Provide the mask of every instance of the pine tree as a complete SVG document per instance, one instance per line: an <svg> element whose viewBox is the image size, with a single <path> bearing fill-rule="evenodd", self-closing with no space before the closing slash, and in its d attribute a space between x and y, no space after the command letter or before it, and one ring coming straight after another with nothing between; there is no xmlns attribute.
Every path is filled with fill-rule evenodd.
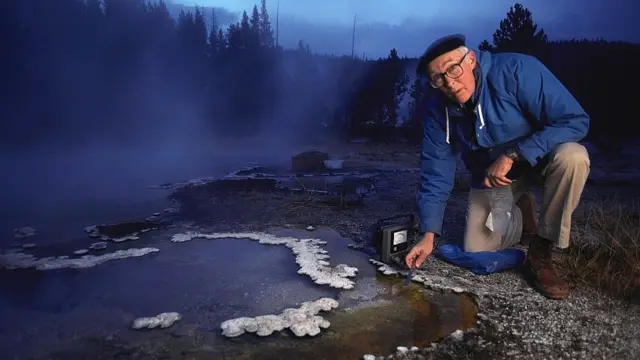
<svg viewBox="0 0 640 360"><path fill-rule="evenodd" d="M252 10L252 14L249 23L250 21L250 26L253 31L257 33L259 33L260 29L260 15L258 11L258 9L256 5L255 4Z"/></svg>
<svg viewBox="0 0 640 360"><path fill-rule="evenodd" d="M219 54L223 53L226 49L228 45L225 36L224 32L221 28L218 30L216 42L217 46L217 53Z"/></svg>
<svg viewBox="0 0 640 360"><path fill-rule="evenodd" d="M207 30L206 23L203 12L196 6L195 12L193 16L193 45L192 45L196 55L200 58L204 58L207 56L208 52Z"/></svg>
<svg viewBox="0 0 640 360"><path fill-rule="evenodd" d="M266 3L266 0L261 0L260 21L260 38L262 46L271 47L275 46L274 39L274 35L272 30L269 16Z"/></svg>
<svg viewBox="0 0 640 360"><path fill-rule="evenodd" d="M490 51L494 50L494 48L485 38L480 44L478 48L482 51Z"/></svg>
<svg viewBox="0 0 640 360"><path fill-rule="evenodd" d="M261 43L261 37L260 33L261 29L260 24L260 15L257 6L254 5L249 23L250 23L251 34L250 37L250 45L252 48L256 48L260 47Z"/></svg>
<svg viewBox="0 0 640 360"><path fill-rule="evenodd" d="M400 119L398 117L398 111L408 89L409 78L405 71L403 62L399 57L396 49L392 49L389 57L394 75L393 90L392 115L393 115L391 120L393 125L396 125Z"/></svg>
<svg viewBox="0 0 640 360"><path fill-rule="evenodd" d="M409 126L414 127L419 124L420 112L420 104L423 103L425 94L424 87L420 78L414 80L409 90L409 95L411 99L408 105L409 119Z"/></svg>
<svg viewBox="0 0 640 360"><path fill-rule="evenodd" d="M240 33L240 25L237 23L233 24L230 24L227 29L224 35L225 42L228 50L236 50L242 47L242 43Z"/></svg>
<svg viewBox="0 0 640 360"><path fill-rule="evenodd" d="M516 3L507 14L507 17L500 22L500 26L493 35L493 44L497 51L506 52L518 52L532 54L538 54L548 42L547 36L543 29L538 29L538 26L534 23L531 12L521 4Z"/></svg>
<svg viewBox="0 0 640 360"><path fill-rule="evenodd" d="M239 31L240 40L241 48L248 49L250 44L251 34L251 27L249 18L247 12L243 11L240 24Z"/></svg>
<svg viewBox="0 0 640 360"><path fill-rule="evenodd" d="M219 54L218 33L219 29L216 16L215 9L211 8L211 22L208 36L209 50L209 55L212 59Z"/></svg>

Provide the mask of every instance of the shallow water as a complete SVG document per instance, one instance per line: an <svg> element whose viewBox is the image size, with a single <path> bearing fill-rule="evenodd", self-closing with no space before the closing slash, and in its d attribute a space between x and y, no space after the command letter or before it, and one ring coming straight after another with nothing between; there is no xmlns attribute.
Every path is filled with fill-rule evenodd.
<svg viewBox="0 0 640 360"><path fill-rule="evenodd" d="M366 255L347 249L348 241L330 229L322 228L312 232L298 229L275 229L269 232L279 236L312 237L326 240L332 264L343 263L360 268L354 290L340 290L313 284L309 277L298 275L293 253L284 246L264 245L245 239L195 240L184 243L170 243L169 238L177 229L149 233L140 240L110 246L108 252L117 248L152 246L160 248L160 252L140 258L119 260L82 270L0 272L0 280L5 285L0 292L0 352L15 359L58 354L60 359L81 358L101 359L166 357L172 359L214 359L218 358L251 359L309 358L322 359L358 358L366 353L387 354L398 346L424 346L453 331L474 326L475 307L468 298L456 295L424 296L419 285L404 286L404 279L379 276ZM233 339L223 338L218 327L222 321L239 316L254 316L280 312L287 307L297 307L301 302L331 296L340 302L340 307L324 316L332 323L331 327L315 338L297 339L287 330L262 339L249 333ZM139 332L128 329L135 318L171 311L181 312L183 319L170 328Z"/></svg>
<svg viewBox="0 0 640 360"><path fill-rule="evenodd" d="M338 311L326 317L332 324L330 329L316 338L306 339L283 338L271 339L262 339L249 345L225 346L230 349L218 352L218 358L233 359L283 359L287 358L320 360L359 359L365 354L386 355L393 353L398 346L415 347L424 347L458 329L467 330L475 325L476 305L468 296L452 295L442 295L430 297L424 294L422 287L417 285L405 286L401 279L379 278L379 282L382 287L388 289L389 293L378 298L376 303L356 310ZM202 359L213 358L202 353Z"/></svg>
<svg viewBox="0 0 640 360"><path fill-rule="evenodd" d="M291 359L337 360L358 359L365 354L386 355L394 352L398 346L415 346L424 347L458 329L468 329L475 325L476 304L468 297L463 295L440 295L432 297L425 296L419 285L404 286L401 279L378 279L380 285L389 290L390 294L379 296L376 301L359 308L341 309L325 316L331 323L331 327L315 337L297 338L287 331L260 338L252 334L245 334L237 338L226 339L221 337L218 332L205 331L185 324L180 324L170 329L128 335L124 333L101 340L85 341L73 351L64 351L50 356L46 359L90 358L95 359L141 359L154 358L203 360L207 359L262 360Z"/></svg>
<svg viewBox="0 0 640 360"><path fill-rule="evenodd" d="M153 244L162 250L158 253L135 259L125 259L103 264L89 269L77 270L4 272L0 277L7 286L0 291L0 333L7 348L0 346L0 353L14 353L30 345L41 344L43 348L69 346L68 334L103 337L128 328L135 317L152 316L162 312L176 311L183 314L183 323L193 324L206 331L217 330L220 322L230 318L280 312L285 307L291 307L306 300L335 295L335 291L316 286L296 273L297 268L290 250L280 246L263 246L249 240L224 239L213 241L194 241L182 244L167 243Z"/></svg>

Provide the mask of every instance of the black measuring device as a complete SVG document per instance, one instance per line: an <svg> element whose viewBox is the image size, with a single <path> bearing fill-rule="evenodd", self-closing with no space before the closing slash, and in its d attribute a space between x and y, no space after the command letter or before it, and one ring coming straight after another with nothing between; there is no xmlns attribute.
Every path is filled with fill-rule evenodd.
<svg viewBox="0 0 640 360"><path fill-rule="evenodd" d="M380 258L380 261L387 264L395 263L404 264L404 258L412 246L416 231L415 226L415 216L412 214L403 214L377 221L374 226L373 243Z"/></svg>

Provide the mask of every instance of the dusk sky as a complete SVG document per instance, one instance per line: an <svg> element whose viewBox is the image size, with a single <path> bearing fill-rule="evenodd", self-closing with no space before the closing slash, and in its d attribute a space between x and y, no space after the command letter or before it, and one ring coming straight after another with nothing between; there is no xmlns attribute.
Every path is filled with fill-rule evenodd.
<svg viewBox="0 0 640 360"><path fill-rule="evenodd" d="M466 34L470 46L475 48L482 39L489 39L515 1L509 0L461 0L455 1L411 0L280 0L280 44L286 47L293 47L301 39L310 45L312 51L320 53L351 54L351 31L354 14L357 14L356 43L356 53L370 57L386 56L391 48L395 47L401 55L418 56L430 42L441 35L456 32ZM600 38L640 42L640 30L636 16L640 10L640 2L624 0L524 0L519 2L532 11L534 20L545 29L550 39L573 38ZM199 6L219 8L222 19L236 18L244 10L250 11L255 3L259 5L259 0L174 0L174 2L188 6ZM277 0L267 0L269 11L275 28Z"/></svg>

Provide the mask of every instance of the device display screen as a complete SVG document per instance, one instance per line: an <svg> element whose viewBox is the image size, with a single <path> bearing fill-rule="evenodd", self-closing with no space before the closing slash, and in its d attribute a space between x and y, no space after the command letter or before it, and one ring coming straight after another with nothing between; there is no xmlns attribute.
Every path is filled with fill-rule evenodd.
<svg viewBox="0 0 640 360"><path fill-rule="evenodd" d="M392 244L395 246L401 244L406 243L408 239L407 238L407 230L401 230L403 231L398 231L393 233L393 240Z"/></svg>

